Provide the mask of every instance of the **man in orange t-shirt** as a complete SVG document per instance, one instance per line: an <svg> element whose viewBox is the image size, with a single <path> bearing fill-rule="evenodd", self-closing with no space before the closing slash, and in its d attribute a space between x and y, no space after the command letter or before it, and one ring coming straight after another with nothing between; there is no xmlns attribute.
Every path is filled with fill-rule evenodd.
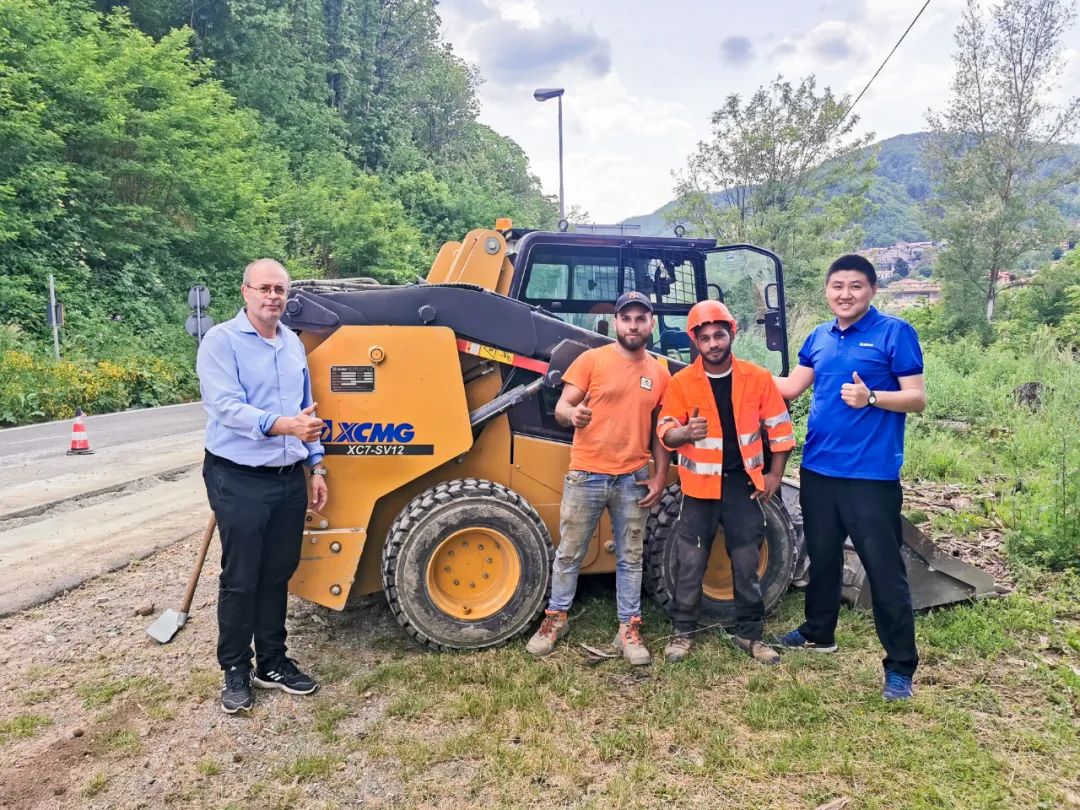
<svg viewBox="0 0 1080 810"><path fill-rule="evenodd" d="M605 507L610 513L615 541L617 606L620 625L614 644L633 665L650 664L651 657L641 638L640 602L644 532L649 509L660 499L667 477L671 454L654 435L656 415L670 376L665 366L645 350L653 328L653 306L642 292L627 291L615 303L615 343L589 350L577 358L563 376L564 388L554 413L560 424L575 427L569 471L565 478L560 513L560 541L554 562L550 601L541 626L526 647L534 655L548 655L568 629L567 613L572 603L582 562ZM650 455L655 461L654 475L649 474Z"/></svg>

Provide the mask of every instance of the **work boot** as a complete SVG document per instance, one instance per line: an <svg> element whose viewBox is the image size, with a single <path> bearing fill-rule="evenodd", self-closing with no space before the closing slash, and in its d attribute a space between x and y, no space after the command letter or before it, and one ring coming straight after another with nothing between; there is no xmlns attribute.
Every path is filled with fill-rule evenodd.
<svg viewBox="0 0 1080 810"><path fill-rule="evenodd" d="M691 637L687 635L675 635L668 643L665 648L665 657L668 662L682 662L689 654L693 645L693 641Z"/></svg>
<svg viewBox="0 0 1080 810"><path fill-rule="evenodd" d="M530 639L526 647L527 652L538 657L549 655L554 649L558 640L568 632L569 628L568 615L566 611L559 611L545 610L545 616L538 630Z"/></svg>
<svg viewBox="0 0 1080 810"><path fill-rule="evenodd" d="M254 698L251 683L252 673L249 667L232 666L224 672L224 683L222 688L221 709L228 714L234 714L238 712L248 712L253 708Z"/></svg>
<svg viewBox="0 0 1080 810"><path fill-rule="evenodd" d="M255 686L265 689L275 688L296 695L306 695L315 692L319 686L315 679L299 670L292 659L283 656L280 660L275 662L264 669L260 666L255 670L252 680Z"/></svg>
<svg viewBox="0 0 1080 810"><path fill-rule="evenodd" d="M747 653L752 659L761 664L769 666L779 664L781 659L778 653L760 640L754 640L748 639L738 636L732 636L732 642L740 649Z"/></svg>
<svg viewBox="0 0 1080 810"><path fill-rule="evenodd" d="M622 654L632 665L637 666L647 665L651 663L651 655L642 640L640 632L642 622L641 618L634 616L626 623L620 623L619 630L613 643L616 648L621 650Z"/></svg>

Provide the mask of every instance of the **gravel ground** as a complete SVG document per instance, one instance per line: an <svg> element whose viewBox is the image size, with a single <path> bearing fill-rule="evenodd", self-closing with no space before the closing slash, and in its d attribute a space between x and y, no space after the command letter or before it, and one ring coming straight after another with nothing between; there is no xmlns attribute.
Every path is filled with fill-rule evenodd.
<svg viewBox="0 0 1080 810"><path fill-rule="evenodd" d="M214 661L217 543L213 543L189 623L168 645L157 645L144 630L164 608L178 604L199 539L195 535L148 558L91 581L42 606L0 619L0 808L292 806L399 806L403 787L385 762L372 768L358 742L383 713L382 698L357 693L350 681L380 662L401 656L412 649L380 599L361 609L340 614L291 599L289 620L290 654L322 680L323 688L311 698L257 690L255 710L248 716L226 716L219 709L220 674ZM135 613L151 599L156 603L147 617Z"/></svg>

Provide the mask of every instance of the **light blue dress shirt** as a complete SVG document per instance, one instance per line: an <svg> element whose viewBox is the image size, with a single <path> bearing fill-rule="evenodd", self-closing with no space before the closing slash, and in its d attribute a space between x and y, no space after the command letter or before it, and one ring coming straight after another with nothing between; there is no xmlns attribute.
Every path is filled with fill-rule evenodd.
<svg viewBox="0 0 1080 810"><path fill-rule="evenodd" d="M300 461L311 467L323 459L324 451L319 441L305 443L293 436L269 436L269 431L278 416L293 416L312 403L311 385L303 344L291 330L278 325L276 339L270 342L260 336L242 308L234 319L210 328L199 347L196 365L204 407L208 414L205 447L212 454L246 466L285 466Z"/></svg>

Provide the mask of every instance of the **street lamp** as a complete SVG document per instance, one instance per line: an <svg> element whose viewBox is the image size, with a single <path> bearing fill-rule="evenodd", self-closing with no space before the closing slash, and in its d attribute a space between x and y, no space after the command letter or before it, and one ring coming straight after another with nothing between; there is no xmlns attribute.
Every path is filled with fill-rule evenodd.
<svg viewBox="0 0 1080 810"><path fill-rule="evenodd" d="M558 98L558 125L559 147L559 213L560 221L565 219L563 172L563 130L562 97L564 93L564 88L539 88L534 91L534 99L541 103L553 98Z"/></svg>

